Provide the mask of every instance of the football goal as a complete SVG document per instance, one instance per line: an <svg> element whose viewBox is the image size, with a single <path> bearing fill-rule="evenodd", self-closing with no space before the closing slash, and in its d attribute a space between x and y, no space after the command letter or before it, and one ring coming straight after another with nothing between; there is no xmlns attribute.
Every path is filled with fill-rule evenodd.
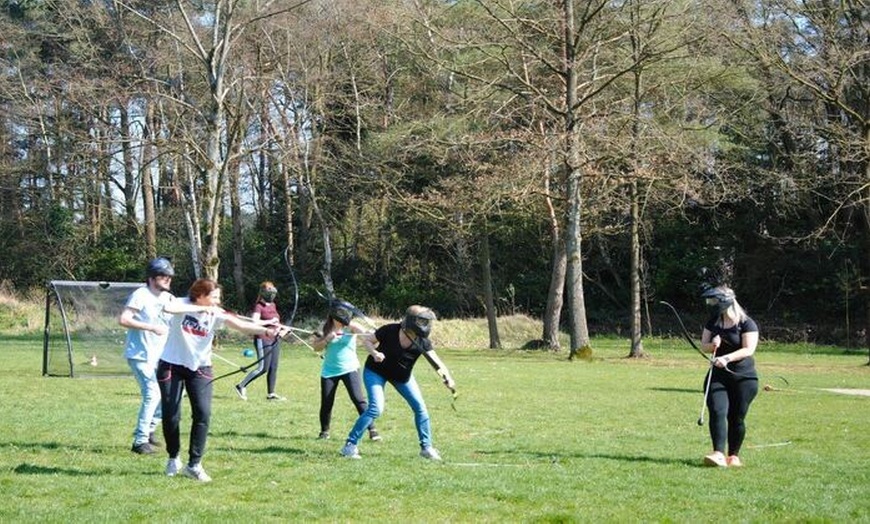
<svg viewBox="0 0 870 524"><path fill-rule="evenodd" d="M117 321L129 295L144 283L75 281L53 280L48 283L46 296L43 359L43 375L69 377L117 376L131 373L124 356L124 347L126 331Z"/></svg>

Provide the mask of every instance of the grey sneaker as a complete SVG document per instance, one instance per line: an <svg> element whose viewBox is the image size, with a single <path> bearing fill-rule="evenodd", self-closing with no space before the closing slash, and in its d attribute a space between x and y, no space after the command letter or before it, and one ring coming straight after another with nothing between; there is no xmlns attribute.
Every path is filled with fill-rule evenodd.
<svg viewBox="0 0 870 524"><path fill-rule="evenodd" d="M420 453L420 456L426 459L436 461L442 461L441 457L439 453L435 448L430 446L422 449Z"/></svg>
<svg viewBox="0 0 870 524"><path fill-rule="evenodd" d="M286 397L281 396L275 393L271 393L266 396L267 400L274 401L287 401Z"/></svg>
<svg viewBox="0 0 870 524"><path fill-rule="evenodd" d="M146 442L132 445L131 451L138 454L142 454L146 455L148 454L152 454L156 452L155 448L148 442Z"/></svg>
<svg viewBox="0 0 870 524"><path fill-rule="evenodd" d="M343 447L340 452L341 455L347 458L354 459L360 459L361 457L359 453L357 445L348 442Z"/></svg>
<svg viewBox="0 0 870 524"><path fill-rule="evenodd" d="M182 467L182 461L177 457L175 458L170 458L167 463L165 474L170 477L174 477L181 471Z"/></svg>
<svg viewBox="0 0 870 524"><path fill-rule="evenodd" d="M156 437L154 432L151 432L149 436L149 444L154 447L158 447L162 446L162 444Z"/></svg>
<svg viewBox="0 0 870 524"><path fill-rule="evenodd" d="M247 400L246 388L239 385L236 385L234 388L237 394L241 400Z"/></svg>
<svg viewBox="0 0 870 524"><path fill-rule="evenodd" d="M329 431L321 431L319 435L318 434L318 439L322 440L326 440L330 438L330 434Z"/></svg>
<svg viewBox="0 0 870 524"><path fill-rule="evenodd" d="M182 469L182 475L189 478L203 482L209 482L213 479L206 473L201 464L197 464L192 467L188 465Z"/></svg>

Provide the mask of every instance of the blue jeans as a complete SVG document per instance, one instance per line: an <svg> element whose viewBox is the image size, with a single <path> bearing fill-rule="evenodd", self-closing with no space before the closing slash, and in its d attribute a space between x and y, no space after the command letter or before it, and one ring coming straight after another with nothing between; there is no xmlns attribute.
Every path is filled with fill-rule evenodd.
<svg viewBox="0 0 870 524"><path fill-rule="evenodd" d="M140 388L141 400L136 427L133 434L134 445L148 442L150 434L154 432L162 417L160 389L157 380L155 366L150 365L147 361L128 359L128 363Z"/></svg>
<svg viewBox="0 0 870 524"><path fill-rule="evenodd" d="M363 378L368 398L368 407L359 417L350 432L347 441L355 445L359 442L365 432L383 412L385 400L384 387L387 380L376 372L364 367ZM430 420L420 389L413 375L408 382L404 383L389 381L393 386L406 401L414 414L414 418L421 448L426 448L432 446Z"/></svg>

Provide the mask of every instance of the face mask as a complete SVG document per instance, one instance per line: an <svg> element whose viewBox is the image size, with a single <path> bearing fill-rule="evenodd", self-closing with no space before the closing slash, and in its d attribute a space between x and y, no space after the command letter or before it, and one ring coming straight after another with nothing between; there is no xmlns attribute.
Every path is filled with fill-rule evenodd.
<svg viewBox="0 0 870 524"><path fill-rule="evenodd" d="M273 302L277 294L277 291L269 290L261 292L261 297L265 302L269 302L269 303Z"/></svg>
<svg viewBox="0 0 870 524"><path fill-rule="evenodd" d="M729 303L724 303L715 298L707 298L705 302L707 306L708 311L710 315L721 315L727 311L731 304Z"/></svg>
<svg viewBox="0 0 870 524"><path fill-rule="evenodd" d="M329 316L336 321L343 325L349 325L352 320L353 316L352 312L345 307L337 306L330 311Z"/></svg>

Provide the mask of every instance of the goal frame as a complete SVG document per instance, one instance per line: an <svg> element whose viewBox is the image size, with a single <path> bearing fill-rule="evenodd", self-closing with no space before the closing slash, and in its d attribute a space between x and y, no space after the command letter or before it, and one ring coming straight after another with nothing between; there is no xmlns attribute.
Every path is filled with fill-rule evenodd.
<svg viewBox="0 0 870 524"><path fill-rule="evenodd" d="M116 302L111 303L117 310L114 314L120 314L130 293L145 285L143 282L82 281L69 280L50 280L46 284L45 321L43 335L43 355L42 372L43 376L75 377L88 374L77 371L74 358L76 353L66 304L59 289L64 287L91 288L98 290L121 289L125 291L123 304ZM57 358L65 348L65 354L59 357L65 359L68 373L61 373L52 371L58 366L51 366L52 358ZM52 313L55 309L60 317L59 322L62 333L56 334L52 331ZM60 338L61 350L52 350L52 336ZM117 352L123 352L123 347L118 347Z"/></svg>

